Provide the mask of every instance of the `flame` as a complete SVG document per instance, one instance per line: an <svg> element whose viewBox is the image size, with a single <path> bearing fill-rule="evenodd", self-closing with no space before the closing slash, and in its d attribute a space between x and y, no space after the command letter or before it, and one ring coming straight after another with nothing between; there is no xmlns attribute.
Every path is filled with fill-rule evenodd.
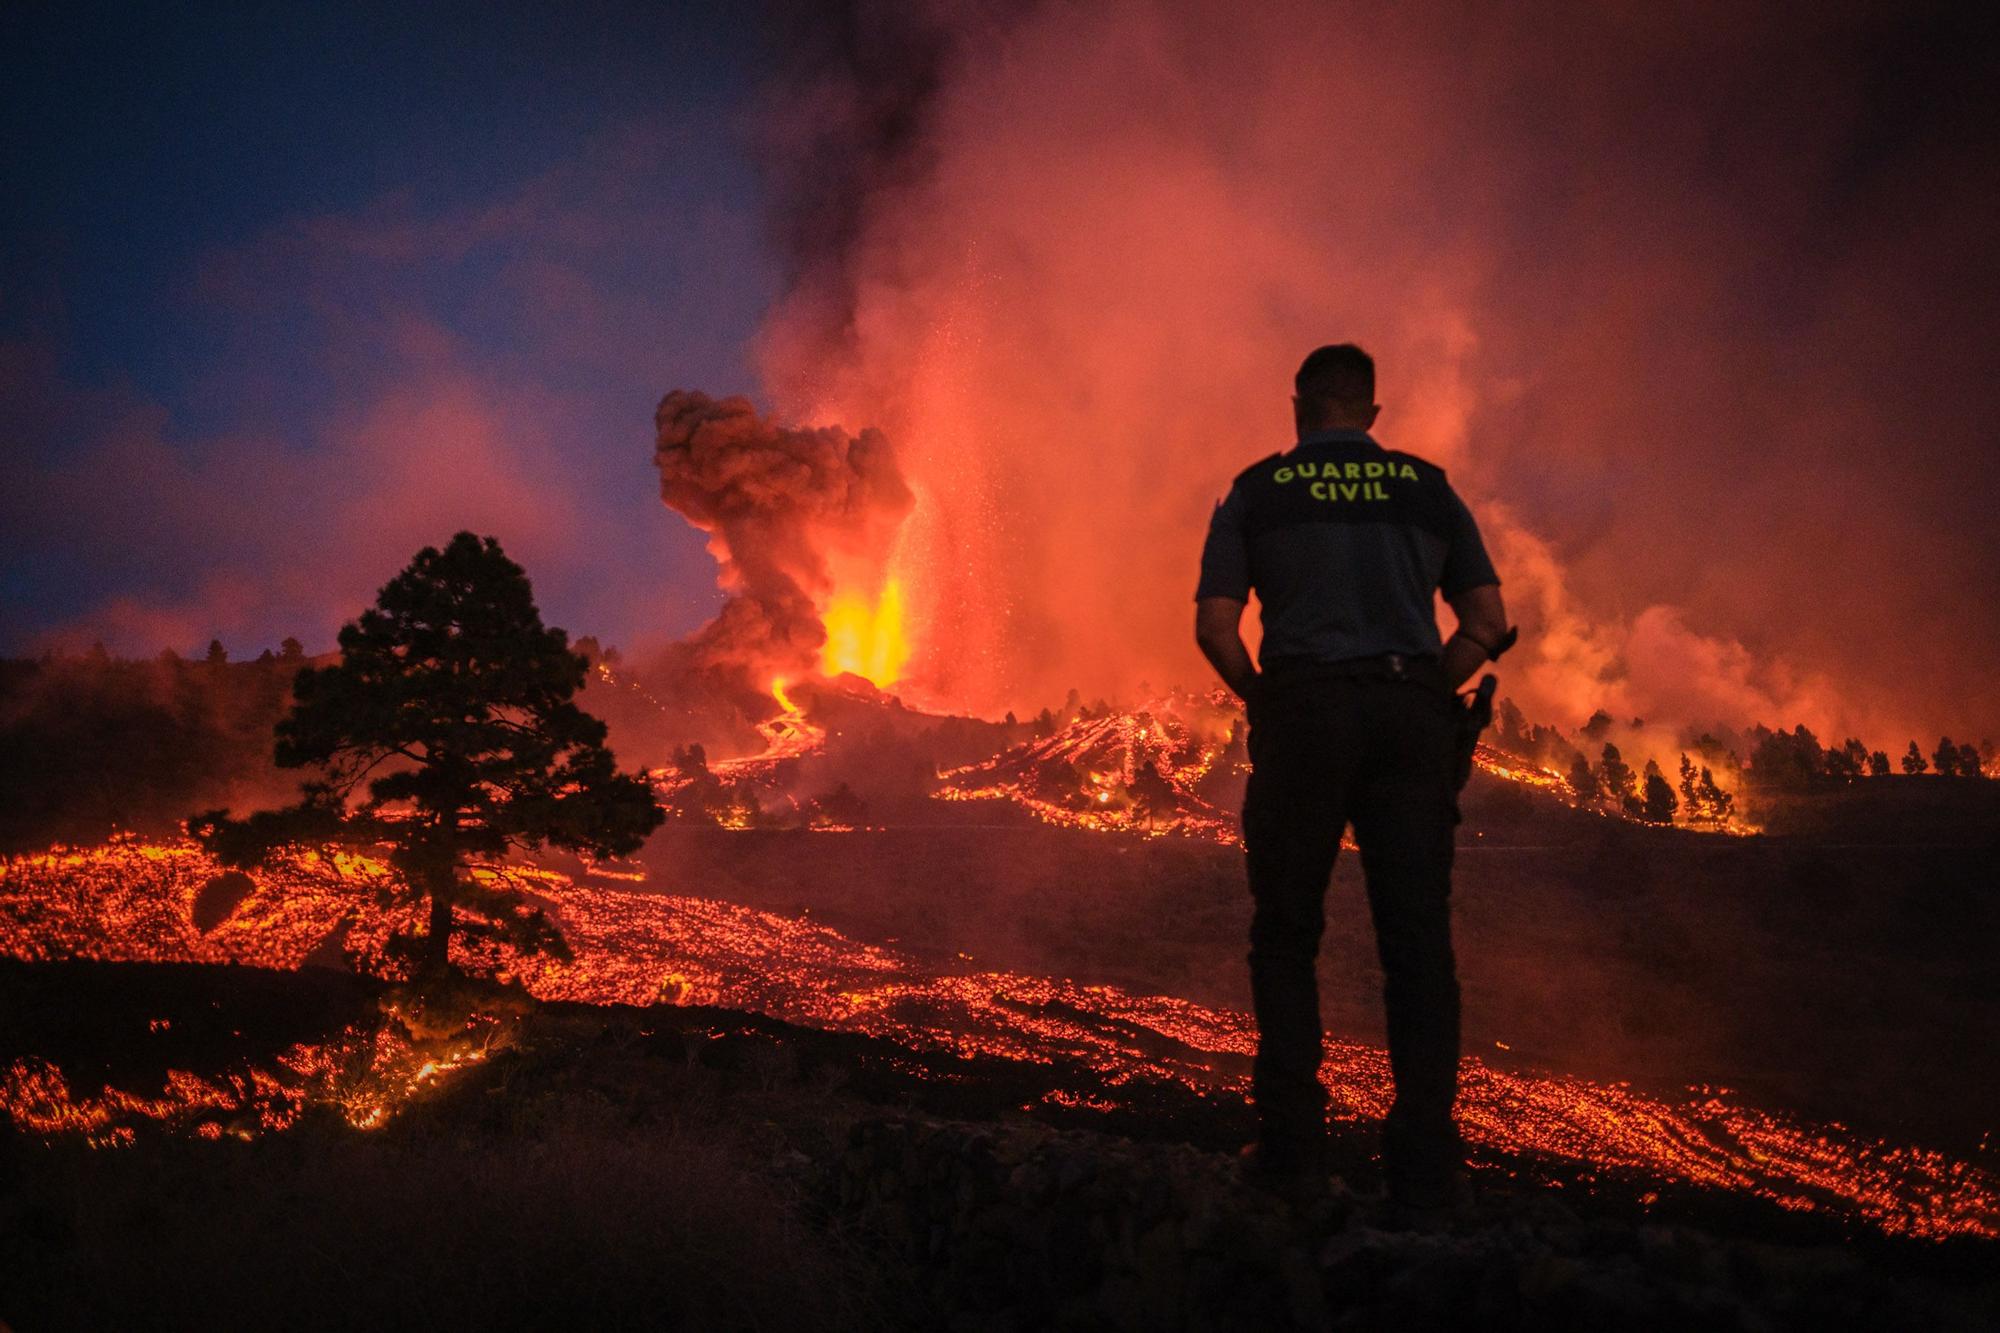
<svg viewBox="0 0 2000 1333"><path fill-rule="evenodd" d="M828 676L850 673L864 678L881 688L898 681L911 654L904 621L904 599L900 579L888 578L872 602L865 594L849 591L835 593L822 616L827 638L822 649L822 668Z"/></svg>
<svg viewBox="0 0 2000 1333"><path fill-rule="evenodd" d="M772 695L786 713L790 714L797 713L801 711L795 703L791 700L786 691L787 682L783 677L773 678L770 688Z"/></svg>

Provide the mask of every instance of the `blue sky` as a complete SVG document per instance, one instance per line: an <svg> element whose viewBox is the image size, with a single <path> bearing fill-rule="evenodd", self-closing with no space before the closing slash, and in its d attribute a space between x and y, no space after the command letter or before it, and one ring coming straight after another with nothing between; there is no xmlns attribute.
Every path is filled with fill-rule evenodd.
<svg viewBox="0 0 2000 1333"><path fill-rule="evenodd" d="M0 111L8 186L0 197L0 425L3 429L0 650L101 637L117 651L195 650L213 633L246 654L293 632L317 648L416 547L467 525L493 531L529 567L551 620L627 644L684 632L713 607L712 565L694 533L658 502L650 459L650 412L665 389L750 390L746 346L777 282L762 236L743 120L758 36L727 6L510 5L194 7L26 4L0 15Z"/></svg>

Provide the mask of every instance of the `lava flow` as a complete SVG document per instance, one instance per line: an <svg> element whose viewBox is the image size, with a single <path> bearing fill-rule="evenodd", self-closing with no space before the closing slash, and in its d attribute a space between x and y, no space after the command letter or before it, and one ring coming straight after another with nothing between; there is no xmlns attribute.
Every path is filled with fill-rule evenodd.
<svg viewBox="0 0 2000 1333"><path fill-rule="evenodd" d="M1082 710L1050 734L1018 744L989 759L943 772L933 796L942 801L1007 801L1049 824L1093 830L1200 837L1231 846L1241 843L1236 814L1249 766L1241 709L1226 693L1207 695L1169 694L1133 711L1102 707ZM1611 804L1583 796L1564 776L1538 763L1482 743L1475 748L1475 769L1488 779L1535 791L1573 808L1629 822L1633 817ZM1747 834L1757 830L1735 815L1684 828L1697 833Z"/></svg>
<svg viewBox="0 0 2000 1333"><path fill-rule="evenodd" d="M1036 1062L1052 1071L1051 1102L1085 1107L1156 1081L1173 1081L1206 1096L1243 1097L1254 1033L1248 1016L1163 996L1009 973L937 971L902 953L858 942L820 925L733 905L518 867L561 922L574 958L488 958L538 997L602 1003L704 1003L762 1012L800 1024L866 1033L913 1047ZM1738 1104L1723 1090L1698 1090L1672 1101L1582 1079L1520 1075L1466 1060L1460 1109L1468 1139L1485 1148L1579 1162L1586 1176L1611 1171L1750 1194L1788 1208L1865 1221L1887 1232L1932 1238L2000 1235L2000 1178L1936 1151L1890 1144ZM13 858L0 865L0 952L24 959L79 958L237 963L292 969L335 937L363 971L382 968L381 945L397 923L375 904L384 868L368 858L302 853L264 873L212 930L196 927L194 906L219 869L198 847L121 839L104 846ZM0 1086L0 1101L19 1128L43 1134L77 1131L115 1142L120 1118L189 1121L218 1096L214 1081L180 1075L151 1100L113 1091L78 1098L46 1063L21 1062ZM1384 1053L1353 1042L1333 1042L1323 1074L1340 1115L1376 1118L1387 1109L1391 1083ZM441 1071L377 1083L373 1094L383 1113ZM295 1076L286 1087L291 1098L337 1095L338 1081ZM1090 1086L1061 1087L1063 1068L1091 1071ZM289 1122L281 1109L256 1125L274 1130ZM380 1122L365 1108L354 1123Z"/></svg>
<svg viewBox="0 0 2000 1333"><path fill-rule="evenodd" d="M377 1025L348 1025L326 1041L296 1043L263 1065L245 1063L242 1067L208 1075L171 1069L159 1094L148 1096L107 1086L96 1094L78 1094L60 1069L48 1059L19 1058L0 1073L0 1106L19 1130L40 1135L75 1134L97 1147L130 1145L136 1139L135 1122L147 1122L209 1140L227 1136L245 1139L291 1128L309 1105L331 1107L356 1129L369 1130L385 1124L410 1099L454 1070L484 1059L491 1049L494 1024L489 1016L475 1016L466 1026L472 1037L442 1043L414 1038L392 1006Z"/></svg>
<svg viewBox="0 0 2000 1333"><path fill-rule="evenodd" d="M1096 830L1128 830L1151 835L1182 834L1233 844L1239 841L1234 814L1216 800L1215 783L1248 770L1239 729L1217 724L1222 712L1214 700L1172 698L1138 711L1085 712L1048 736L1017 745L988 760L942 773L935 796L944 801L1008 800L1019 805L1045 823Z"/></svg>

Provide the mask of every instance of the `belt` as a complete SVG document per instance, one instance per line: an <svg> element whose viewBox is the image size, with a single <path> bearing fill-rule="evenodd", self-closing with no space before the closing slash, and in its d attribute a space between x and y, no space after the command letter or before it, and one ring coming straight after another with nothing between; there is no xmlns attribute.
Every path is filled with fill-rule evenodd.
<svg viewBox="0 0 2000 1333"><path fill-rule="evenodd" d="M1282 658L1262 664L1262 675L1275 685L1300 682L1353 679L1415 682L1443 689L1444 681L1440 659L1434 656L1418 656L1390 653L1373 656L1327 661L1306 658Z"/></svg>

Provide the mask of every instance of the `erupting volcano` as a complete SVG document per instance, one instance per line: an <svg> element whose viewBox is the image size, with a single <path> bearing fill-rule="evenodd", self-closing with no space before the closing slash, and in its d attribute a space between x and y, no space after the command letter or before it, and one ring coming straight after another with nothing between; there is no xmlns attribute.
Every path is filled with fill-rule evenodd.
<svg viewBox="0 0 2000 1333"><path fill-rule="evenodd" d="M731 7L499 7L378 24L275 6L248 21L77 22L66 6L13 6L3 55L20 181L0 234L0 1330L158 1322L736 1327L1588 1327L1994 1326L2000 992L2000 565L1991 552L1996 48L1971 6L1500 6L1131 0L1092 5L776 0L749 23Z"/></svg>
<svg viewBox="0 0 2000 1333"><path fill-rule="evenodd" d="M741 397L715 401L700 393L674 391L658 406L656 458L664 501L709 535L727 600L716 618L688 642L697 668L740 672L747 682L792 679L815 668L830 676L848 672L885 685L898 679L909 656L900 583L887 572L897 527L913 502L888 441L873 428L852 436L840 428L788 428L761 417Z"/></svg>

